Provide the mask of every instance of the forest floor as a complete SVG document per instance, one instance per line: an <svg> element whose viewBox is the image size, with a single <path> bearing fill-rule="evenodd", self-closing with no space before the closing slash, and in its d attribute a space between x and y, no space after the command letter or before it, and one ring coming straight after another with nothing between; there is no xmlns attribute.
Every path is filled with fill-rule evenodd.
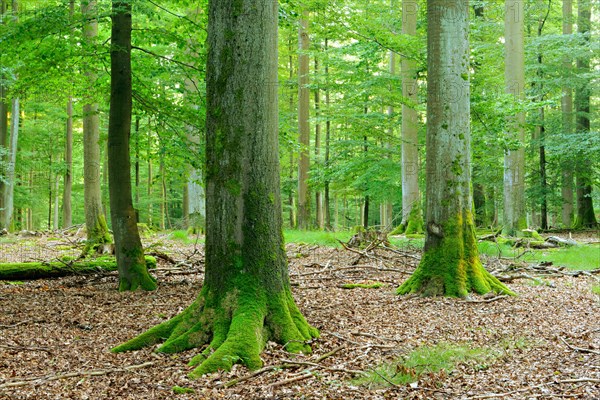
<svg viewBox="0 0 600 400"><path fill-rule="evenodd" d="M194 300L202 285L203 247L155 237L145 240L152 251L162 251L181 263L177 266L160 259L156 274L161 284L156 292L117 293L117 276L112 273L23 282L0 282L0 399L432 399L600 399L600 304L599 275L528 277L513 280L509 285L519 295L515 297L474 297L469 299L425 298L395 295L395 289L417 265L421 252L409 247L393 251L382 249L364 253L344 249L291 244L287 246L294 297L309 322L321 330L321 337L312 344L313 354L301 355L286 353L281 346L269 343L263 355L265 368L255 374L238 365L228 373L216 373L191 382L187 362L198 350L172 355L156 354L150 349L120 354L110 353L112 347L177 314ZM436 370L407 361L416 349L451 349L454 345L472 349L478 355L455 362L454 368ZM27 240L42 249L57 248L44 237ZM391 383L399 373L414 377L407 384ZM360 283L379 287L346 289L342 285ZM190 389L195 393L175 394L174 386ZM490 264L511 263L509 259L488 260ZM39 249L36 257L43 258L45 253ZM1 252L11 251L9 246L2 246Z"/></svg>

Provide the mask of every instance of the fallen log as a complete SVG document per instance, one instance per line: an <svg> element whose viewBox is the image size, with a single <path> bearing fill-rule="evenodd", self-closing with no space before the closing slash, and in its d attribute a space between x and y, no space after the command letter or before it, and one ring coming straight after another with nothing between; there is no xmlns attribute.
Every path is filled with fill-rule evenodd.
<svg viewBox="0 0 600 400"><path fill-rule="evenodd" d="M60 277L72 275L80 275L101 272L117 271L117 265L115 257L98 257L98 258L87 260L81 260L41 262L1 263L0 264L0 280L31 280ZM150 256L146 256L146 263L149 269L156 267L156 259Z"/></svg>

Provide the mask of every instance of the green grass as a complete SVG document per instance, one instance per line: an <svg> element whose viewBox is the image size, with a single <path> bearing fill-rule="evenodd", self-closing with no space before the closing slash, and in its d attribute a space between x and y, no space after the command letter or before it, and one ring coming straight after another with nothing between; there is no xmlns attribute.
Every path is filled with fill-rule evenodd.
<svg viewBox="0 0 600 400"><path fill-rule="evenodd" d="M369 386L382 387L389 386L391 382L397 385L402 385L417 381L421 375L443 371L450 372L459 364L473 364L480 369L485 368L487 362L495 358L496 354L494 350L482 348L472 348L467 344L460 344L440 343L433 346L424 346L417 348L406 356L393 362L384 364L370 371L364 376L356 380L355 383Z"/></svg>
<svg viewBox="0 0 600 400"><path fill-rule="evenodd" d="M545 261L551 261L557 267L561 266L572 269L579 270L590 270L600 268L600 247L597 245L584 245L569 247L564 247L553 249L533 249L513 248L508 244L501 244L485 241L487 242L480 242L478 246L481 254L485 254L492 257L515 257L520 256L519 259L528 263L537 263ZM527 254L523 254L526 250Z"/></svg>
<svg viewBox="0 0 600 400"><path fill-rule="evenodd" d="M338 240L346 242L352 237L353 233L349 231L330 232L324 231L311 231L289 230L284 230L284 239L286 243L306 244L311 245L317 245L333 247L340 247Z"/></svg>
<svg viewBox="0 0 600 400"><path fill-rule="evenodd" d="M372 289L380 288L384 286L384 284L380 282L375 282L371 283L350 283L342 284L341 287L345 289L353 289L357 288Z"/></svg>

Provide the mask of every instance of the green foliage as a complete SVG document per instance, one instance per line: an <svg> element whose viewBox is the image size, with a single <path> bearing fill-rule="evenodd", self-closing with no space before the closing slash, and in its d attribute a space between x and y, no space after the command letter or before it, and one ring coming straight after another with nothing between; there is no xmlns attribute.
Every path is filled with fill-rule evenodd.
<svg viewBox="0 0 600 400"><path fill-rule="evenodd" d="M380 288L384 286L384 284L380 282L373 282L371 283L349 283L343 284L340 286L344 289L353 289L357 288L370 289L375 289Z"/></svg>
<svg viewBox="0 0 600 400"><path fill-rule="evenodd" d="M284 230L284 238L286 243L306 244L311 245L317 245L333 247L337 247L341 246L339 240L346 242L352 237L352 232L350 231L331 232L325 231L310 231L288 230Z"/></svg>
<svg viewBox="0 0 600 400"><path fill-rule="evenodd" d="M435 345L418 347L406 356L389 363L379 366L368 372L366 376L362 377L355 381L357 384L366 385L370 387L383 387L390 386L390 382L397 385L404 385L419 380L422 375L438 373L442 371L449 373L459 364L468 364L483 368L486 363L494 358L494 353L491 349L481 348L474 348L469 344L454 344L441 342Z"/></svg>

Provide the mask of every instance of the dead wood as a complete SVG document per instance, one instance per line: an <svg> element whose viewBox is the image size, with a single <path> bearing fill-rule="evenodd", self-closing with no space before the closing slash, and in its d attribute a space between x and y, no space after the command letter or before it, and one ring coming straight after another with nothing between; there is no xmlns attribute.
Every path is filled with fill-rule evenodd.
<svg viewBox="0 0 600 400"><path fill-rule="evenodd" d="M69 373L28 378L20 378L16 380L0 384L0 388L6 388L39 384L50 381L82 376L95 376L106 375L111 373L132 371L132 370L144 368L155 364L155 362L146 362L146 363L118 368L112 369L97 370L73 372Z"/></svg>
<svg viewBox="0 0 600 400"><path fill-rule="evenodd" d="M600 351L573 346L567 342L564 338L559 336L559 339L570 349L574 351L585 353L588 353L600 355Z"/></svg>

